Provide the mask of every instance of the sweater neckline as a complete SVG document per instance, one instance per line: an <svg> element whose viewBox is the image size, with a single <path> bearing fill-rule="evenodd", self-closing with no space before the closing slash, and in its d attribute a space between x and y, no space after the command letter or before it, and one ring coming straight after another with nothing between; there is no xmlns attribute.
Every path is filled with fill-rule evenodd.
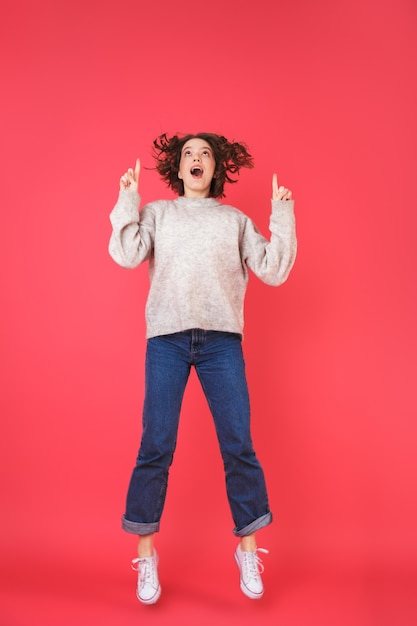
<svg viewBox="0 0 417 626"><path fill-rule="evenodd" d="M217 200L211 197L201 198L195 198L182 196L178 196L175 200L180 206L187 207L203 208L215 206L219 204Z"/></svg>

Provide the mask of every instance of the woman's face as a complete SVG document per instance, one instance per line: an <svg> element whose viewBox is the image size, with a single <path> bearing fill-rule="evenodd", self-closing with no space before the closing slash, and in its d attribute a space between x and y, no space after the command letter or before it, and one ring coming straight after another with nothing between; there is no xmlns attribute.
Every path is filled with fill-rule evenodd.
<svg viewBox="0 0 417 626"><path fill-rule="evenodd" d="M209 196L210 192L210 188L216 166L212 148L207 142L199 138L192 138L184 144L181 154L178 176L183 182L184 188L184 196L200 198Z"/></svg>

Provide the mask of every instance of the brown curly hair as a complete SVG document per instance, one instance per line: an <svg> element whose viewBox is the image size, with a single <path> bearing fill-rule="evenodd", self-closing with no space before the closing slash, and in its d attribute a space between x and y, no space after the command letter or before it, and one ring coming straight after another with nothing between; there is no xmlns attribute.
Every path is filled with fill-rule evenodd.
<svg viewBox="0 0 417 626"><path fill-rule="evenodd" d="M190 139L197 138L206 141L212 148L216 166L210 189L210 197L221 198L225 196L224 189L225 183L237 183L236 179L230 177L234 174L238 174L241 167L251 168L254 166L252 157L244 143L230 142L223 136L212 133L188 134L184 136L175 135L169 138L166 133L160 135L154 140L152 155L156 161L156 169L162 178L170 188L180 196L184 195L184 188L183 181L178 176L182 148Z"/></svg>

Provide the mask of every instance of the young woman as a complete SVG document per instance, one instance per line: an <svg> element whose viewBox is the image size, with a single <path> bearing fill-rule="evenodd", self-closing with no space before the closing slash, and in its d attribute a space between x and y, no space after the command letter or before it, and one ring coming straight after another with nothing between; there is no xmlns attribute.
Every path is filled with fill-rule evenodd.
<svg viewBox="0 0 417 626"><path fill-rule="evenodd" d="M158 577L158 555L154 547L154 534L158 531L165 500L169 470L174 455L182 400L191 367L195 368L213 417L224 465L227 494L235 527L233 532L240 540L235 552L242 592L254 599L263 596L262 569L256 541L256 532L272 522L263 470L254 452L250 430L250 407L242 350L243 308L249 270L269 285L281 285L287 278L295 260L296 244L294 205L291 190L278 185L276 173L272 180L272 211L270 219L270 240L265 239L250 218L234 207L218 202L224 195L224 184L237 182L233 177L242 167L253 168L253 160L244 143L229 142L225 137L209 133L181 136L162 135L154 141L153 152L158 173L178 197L149 203L139 211L140 199L138 190L140 162L121 177L119 197L110 217L113 228L109 246L110 255L121 266L132 269L145 261L149 262L150 288L146 305L147 344L142 438L136 464L131 477L122 524L124 530L139 536L138 555L131 564L138 572L137 597L144 604L154 604L162 593Z"/></svg>

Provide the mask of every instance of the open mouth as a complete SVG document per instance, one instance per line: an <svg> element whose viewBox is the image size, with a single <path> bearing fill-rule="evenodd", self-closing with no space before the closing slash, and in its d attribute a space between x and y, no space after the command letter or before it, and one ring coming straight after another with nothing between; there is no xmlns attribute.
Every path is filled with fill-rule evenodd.
<svg viewBox="0 0 417 626"><path fill-rule="evenodd" d="M194 166L190 171L193 178L199 179L203 176L203 172L202 168L198 166Z"/></svg>

